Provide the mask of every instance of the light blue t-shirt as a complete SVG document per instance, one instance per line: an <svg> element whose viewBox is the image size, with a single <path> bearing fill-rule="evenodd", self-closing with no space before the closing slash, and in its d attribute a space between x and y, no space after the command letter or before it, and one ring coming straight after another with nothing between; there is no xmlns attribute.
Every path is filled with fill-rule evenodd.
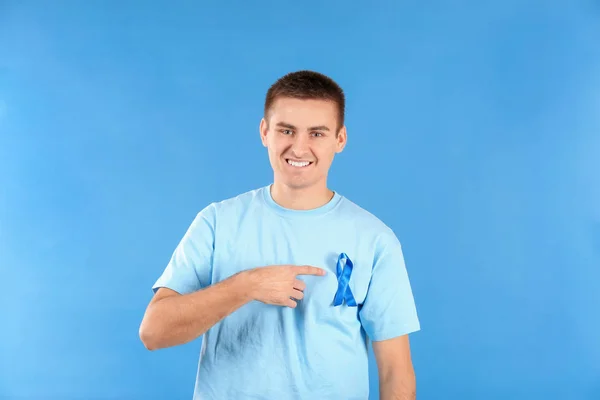
<svg viewBox="0 0 600 400"><path fill-rule="evenodd" d="M377 218L338 193L325 205L316 209L302 211L286 209L273 202L269 185L208 206L198 214L174 252L172 258L153 288L166 287L183 294L191 293L223 280L241 271L262 266L287 264L316 266L327 270L326 276L298 275L306 283L305 296L295 308L271 305L253 301L243 306L212 327L203 337L194 395L194 399L211 400L244 399L311 400L367 400L369 391L367 336L374 342L418 331L420 326L400 243L393 231ZM348 286L358 306L350 306L346 303L334 307L334 297L338 289L337 262L341 253L345 253L353 264Z"/></svg>

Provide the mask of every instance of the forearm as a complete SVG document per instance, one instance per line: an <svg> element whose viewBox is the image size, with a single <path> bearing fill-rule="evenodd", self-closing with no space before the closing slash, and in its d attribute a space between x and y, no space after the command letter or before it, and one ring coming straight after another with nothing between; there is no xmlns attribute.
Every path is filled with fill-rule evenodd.
<svg viewBox="0 0 600 400"><path fill-rule="evenodd" d="M380 400L416 400L416 381L414 373L398 374L380 377Z"/></svg>
<svg viewBox="0 0 600 400"><path fill-rule="evenodd" d="M151 350L169 347L186 343L199 337L224 318L252 300L245 279L245 273L240 273L209 287L190 294L166 297L157 301L148 308L140 329L140 335L146 347Z"/></svg>

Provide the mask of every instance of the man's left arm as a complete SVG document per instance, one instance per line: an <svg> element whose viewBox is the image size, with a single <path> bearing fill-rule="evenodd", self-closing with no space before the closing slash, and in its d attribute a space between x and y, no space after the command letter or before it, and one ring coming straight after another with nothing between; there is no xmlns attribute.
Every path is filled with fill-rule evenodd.
<svg viewBox="0 0 600 400"><path fill-rule="evenodd" d="M380 395L380 400L407 400L416 398L416 381L412 362L408 335L421 329L420 324L400 242L390 229L386 234L381 235L376 245L376 251L369 288L359 312L361 323L371 341L377 363L379 373Z"/></svg>
<svg viewBox="0 0 600 400"><path fill-rule="evenodd" d="M380 400L412 400L416 399L416 379L411 357L409 341L408 335L403 335L391 339L372 342L373 349L377 365L379 377Z"/></svg>

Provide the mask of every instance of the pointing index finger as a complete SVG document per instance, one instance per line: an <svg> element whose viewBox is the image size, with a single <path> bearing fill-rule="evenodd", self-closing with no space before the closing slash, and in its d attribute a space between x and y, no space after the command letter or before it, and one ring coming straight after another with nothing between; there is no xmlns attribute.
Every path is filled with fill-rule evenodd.
<svg viewBox="0 0 600 400"><path fill-rule="evenodd" d="M306 266L300 266L296 268L296 271L298 275L315 275L322 276L326 274L326 270L317 267L305 265Z"/></svg>

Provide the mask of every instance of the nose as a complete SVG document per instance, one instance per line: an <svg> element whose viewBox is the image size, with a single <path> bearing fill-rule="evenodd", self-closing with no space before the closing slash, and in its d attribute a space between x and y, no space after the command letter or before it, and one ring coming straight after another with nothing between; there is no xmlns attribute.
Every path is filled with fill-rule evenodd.
<svg viewBox="0 0 600 400"><path fill-rule="evenodd" d="M300 159L305 157L310 152L308 138L304 135L296 135L292 141L291 152L294 157Z"/></svg>

